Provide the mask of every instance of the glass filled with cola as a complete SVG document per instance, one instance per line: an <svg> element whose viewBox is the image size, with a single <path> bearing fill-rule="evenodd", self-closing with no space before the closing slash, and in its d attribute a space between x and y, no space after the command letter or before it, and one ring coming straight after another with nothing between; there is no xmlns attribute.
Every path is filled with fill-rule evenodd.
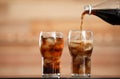
<svg viewBox="0 0 120 79"><path fill-rule="evenodd" d="M63 35L61 32L40 32L39 41L39 46L42 57L42 77L49 77L47 78L54 77L60 77L60 59L61 57L64 44Z"/></svg>
<svg viewBox="0 0 120 79"><path fill-rule="evenodd" d="M83 31L79 30L73 30L69 31L68 39L68 43L69 51L71 55L72 59L72 77L90 77L91 73L91 56L93 48L93 33L92 31L88 31L82 30Z"/></svg>

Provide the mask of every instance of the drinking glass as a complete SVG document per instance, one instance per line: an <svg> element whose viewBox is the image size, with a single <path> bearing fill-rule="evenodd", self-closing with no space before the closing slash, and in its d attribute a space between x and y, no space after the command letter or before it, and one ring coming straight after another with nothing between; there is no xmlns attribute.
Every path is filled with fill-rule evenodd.
<svg viewBox="0 0 120 79"><path fill-rule="evenodd" d="M53 77L60 77L60 56L61 58L64 43L63 38L63 34L60 32L40 32L39 41L39 46L42 57L42 77L48 78Z"/></svg>
<svg viewBox="0 0 120 79"><path fill-rule="evenodd" d="M69 51L71 55L72 59L72 76L75 77L90 77L91 73L91 56L93 48L93 33L92 31L82 30L83 31L79 30L70 30L69 32L68 39L68 43Z"/></svg>

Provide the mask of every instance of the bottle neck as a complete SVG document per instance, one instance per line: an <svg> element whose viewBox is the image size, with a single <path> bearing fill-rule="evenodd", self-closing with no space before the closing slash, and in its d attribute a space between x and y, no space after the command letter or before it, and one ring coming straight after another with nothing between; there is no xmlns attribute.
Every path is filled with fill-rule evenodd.
<svg viewBox="0 0 120 79"><path fill-rule="evenodd" d="M92 10L92 6L89 4L90 5L86 5L84 8L85 11L88 11L88 14L91 14Z"/></svg>

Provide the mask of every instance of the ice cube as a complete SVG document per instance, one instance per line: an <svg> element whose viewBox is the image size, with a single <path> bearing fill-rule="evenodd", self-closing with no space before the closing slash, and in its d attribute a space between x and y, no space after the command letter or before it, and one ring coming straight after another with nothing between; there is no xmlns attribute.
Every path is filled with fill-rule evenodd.
<svg viewBox="0 0 120 79"><path fill-rule="evenodd" d="M91 50L92 48L93 47L91 42L89 41L90 42L86 42L85 45L85 51Z"/></svg>
<svg viewBox="0 0 120 79"><path fill-rule="evenodd" d="M55 39L54 38L50 38L50 37L46 39L46 42L50 45L56 44L55 43Z"/></svg>
<svg viewBox="0 0 120 79"><path fill-rule="evenodd" d="M41 44L41 48L44 50L48 50L51 49L51 48L54 44L54 39L52 38L44 38L43 41L42 46Z"/></svg>
<svg viewBox="0 0 120 79"><path fill-rule="evenodd" d="M71 47L74 48L78 47L80 42L78 41L71 41L70 44Z"/></svg>
<svg viewBox="0 0 120 79"><path fill-rule="evenodd" d="M81 41L79 44L78 50L81 51L85 50L84 49L84 45L85 46L84 42Z"/></svg>
<svg viewBox="0 0 120 79"><path fill-rule="evenodd" d="M44 59L44 63L48 64L46 63L52 63L51 59L46 58Z"/></svg>
<svg viewBox="0 0 120 79"><path fill-rule="evenodd" d="M41 49L45 51L50 49L49 46L49 44L45 43L47 44L43 44L41 45Z"/></svg>
<svg viewBox="0 0 120 79"><path fill-rule="evenodd" d="M49 51L45 51L43 54L44 57L47 58L51 58L52 56L50 52Z"/></svg>

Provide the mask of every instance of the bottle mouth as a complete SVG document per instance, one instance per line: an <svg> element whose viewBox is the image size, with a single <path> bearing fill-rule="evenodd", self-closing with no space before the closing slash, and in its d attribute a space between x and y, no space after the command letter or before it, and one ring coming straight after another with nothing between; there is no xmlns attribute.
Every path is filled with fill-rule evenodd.
<svg viewBox="0 0 120 79"><path fill-rule="evenodd" d="M87 13L91 14L92 7L89 3L89 5L87 5L83 8L88 11L90 11Z"/></svg>

